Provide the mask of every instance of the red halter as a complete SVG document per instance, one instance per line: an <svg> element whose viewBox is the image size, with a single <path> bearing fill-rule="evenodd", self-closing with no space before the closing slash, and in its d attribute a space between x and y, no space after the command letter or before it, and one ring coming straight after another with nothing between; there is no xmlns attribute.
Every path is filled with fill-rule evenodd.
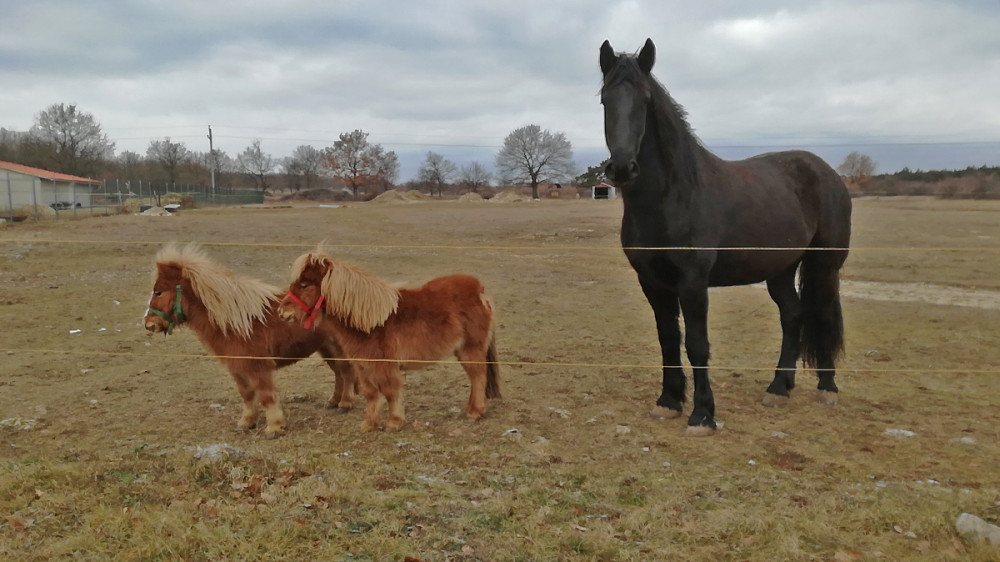
<svg viewBox="0 0 1000 562"><path fill-rule="evenodd" d="M310 312L310 308L301 300L289 291L287 294L301 309L309 314L304 324L304 328L309 329L316 317L324 301L325 297L321 295Z"/></svg>

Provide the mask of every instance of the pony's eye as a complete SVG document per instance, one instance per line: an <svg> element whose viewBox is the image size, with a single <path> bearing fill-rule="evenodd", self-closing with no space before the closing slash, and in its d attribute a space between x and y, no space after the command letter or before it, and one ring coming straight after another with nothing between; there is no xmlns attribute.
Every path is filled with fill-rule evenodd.
<svg viewBox="0 0 1000 562"><path fill-rule="evenodd" d="M307 283L299 283L299 288L305 290L303 289L307 289L309 286L309 284Z"/></svg>
<svg viewBox="0 0 1000 562"><path fill-rule="evenodd" d="M162 296L163 293L159 291L154 291L154 296L158 297Z"/></svg>

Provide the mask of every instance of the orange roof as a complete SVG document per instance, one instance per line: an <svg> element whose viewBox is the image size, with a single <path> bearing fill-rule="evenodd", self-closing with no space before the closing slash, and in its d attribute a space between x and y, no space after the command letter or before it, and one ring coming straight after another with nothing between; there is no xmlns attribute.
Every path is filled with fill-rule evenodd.
<svg viewBox="0 0 1000 562"><path fill-rule="evenodd" d="M0 161L0 169L4 170L8 170L45 179L51 180L99 184L103 184L103 181L65 174L4 161Z"/></svg>

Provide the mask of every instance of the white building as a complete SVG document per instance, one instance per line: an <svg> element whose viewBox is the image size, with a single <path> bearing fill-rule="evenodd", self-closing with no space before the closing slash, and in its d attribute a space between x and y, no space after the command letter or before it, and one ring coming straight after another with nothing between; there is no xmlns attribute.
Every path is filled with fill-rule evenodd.
<svg viewBox="0 0 1000 562"><path fill-rule="evenodd" d="M43 206L53 206L57 208L90 207L92 203L92 193L95 188L103 185L102 181L75 176L8 162L0 161L0 211L36 205Z"/></svg>
<svg viewBox="0 0 1000 562"><path fill-rule="evenodd" d="M592 199L605 199L612 200L617 198L617 192L615 187L606 183L599 183L592 187Z"/></svg>

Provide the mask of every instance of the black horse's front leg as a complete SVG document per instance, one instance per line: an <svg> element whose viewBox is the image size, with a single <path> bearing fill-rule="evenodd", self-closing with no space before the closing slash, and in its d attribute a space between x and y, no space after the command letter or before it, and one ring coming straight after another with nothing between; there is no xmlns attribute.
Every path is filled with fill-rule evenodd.
<svg viewBox="0 0 1000 562"><path fill-rule="evenodd" d="M710 349L707 326L708 304L708 289L704 288L688 289L681 292L680 302L685 322L685 342L688 358L692 366L694 383L693 410L688 422L687 434L694 436L705 436L713 434L717 426L714 417L714 398L709 381L708 368Z"/></svg>
<svg viewBox="0 0 1000 562"><path fill-rule="evenodd" d="M677 294L645 282L640 277L640 285L654 313L661 351L662 365L662 391L649 415L655 419L677 418L682 414L685 398L685 378L681 363L680 350L681 340L679 322L680 309Z"/></svg>

